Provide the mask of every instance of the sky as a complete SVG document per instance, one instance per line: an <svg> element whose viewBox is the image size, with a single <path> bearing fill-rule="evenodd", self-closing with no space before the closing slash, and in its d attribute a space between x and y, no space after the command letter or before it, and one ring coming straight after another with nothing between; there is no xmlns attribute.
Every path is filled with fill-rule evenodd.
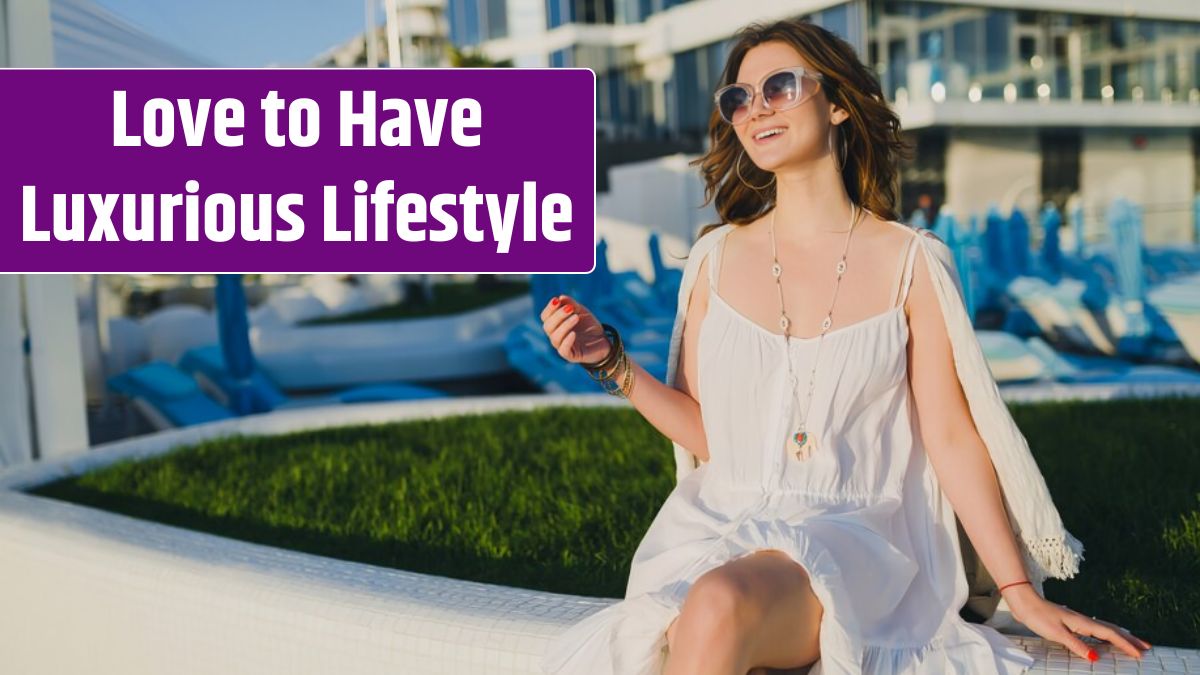
<svg viewBox="0 0 1200 675"><path fill-rule="evenodd" d="M319 54L365 31L365 0L152 0L93 0L97 4L149 34L218 66L239 67L256 67L272 65L298 66L307 64ZM383 22L382 2L375 1L378 24Z"/></svg>

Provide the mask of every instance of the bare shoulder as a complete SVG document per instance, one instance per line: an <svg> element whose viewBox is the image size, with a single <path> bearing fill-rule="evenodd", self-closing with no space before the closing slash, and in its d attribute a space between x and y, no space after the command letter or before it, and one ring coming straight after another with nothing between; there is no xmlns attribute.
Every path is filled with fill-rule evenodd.
<svg viewBox="0 0 1200 675"><path fill-rule="evenodd" d="M868 213L860 225L867 234L866 238L872 241L883 258L893 261L898 255L902 255L916 233L916 229L908 225L895 221L886 220L872 213Z"/></svg>

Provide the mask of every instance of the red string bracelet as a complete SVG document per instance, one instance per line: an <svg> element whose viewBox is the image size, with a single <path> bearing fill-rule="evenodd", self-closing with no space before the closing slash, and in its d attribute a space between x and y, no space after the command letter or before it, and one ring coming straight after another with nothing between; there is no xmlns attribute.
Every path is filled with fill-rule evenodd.
<svg viewBox="0 0 1200 675"><path fill-rule="evenodd" d="M1024 584L1030 584L1029 580L1022 580L1024 581L1013 582L1000 587L997 592L1001 593L1007 588L1013 586Z"/></svg>

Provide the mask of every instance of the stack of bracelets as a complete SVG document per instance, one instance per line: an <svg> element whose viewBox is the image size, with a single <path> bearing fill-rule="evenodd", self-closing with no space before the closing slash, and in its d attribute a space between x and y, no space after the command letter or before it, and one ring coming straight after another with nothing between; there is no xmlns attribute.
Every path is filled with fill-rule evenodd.
<svg viewBox="0 0 1200 675"><path fill-rule="evenodd" d="M605 391L612 395L628 399L632 391L633 385L633 372L618 332L614 327L606 323L601 323L605 335L610 339L611 347L607 356L599 362L591 364L581 363L593 380L600 382ZM619 368L623 374L621 382L618 386L614 375Z"/></svg>

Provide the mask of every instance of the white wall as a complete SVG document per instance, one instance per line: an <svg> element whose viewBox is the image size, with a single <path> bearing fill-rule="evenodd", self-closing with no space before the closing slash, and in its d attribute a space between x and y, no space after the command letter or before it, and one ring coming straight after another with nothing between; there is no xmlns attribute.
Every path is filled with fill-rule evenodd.
<svg viewBox="0 0 1200 675"><path fill-rule="evenodd" d="M946 161L946 200L961 222L971 213L983 215L990 203L996 203L1006 215L1014 204L1028 213L1041 206L1040 184L1041 158L1036 131L1031 129L995 130L955 129L950 132Z"/></svg>
<svg viewBox="0 0 1200 675"><path fill-rule="evenodd" d="M1098 206L1107 206L1116 196L1121 195L1142 206L1145 242L1149 244L1190 241L1192 237L1192 201L1194 196L1195 170L1190 134L1184 130L1139 131L1135 130L1083 130L1080 185L1085 208L1090 212ZM1133 139L1140 134L1145 140L1145 145L1139 149Z"/></svg>
<svg viewBox="0 0 1200 675"><path fill-rule="evenodd" d="M39 459L66 457L86 451L89 445L87 424L83 366L76 294L72 274L38 274L24 276L25 308L30 344L29 356L35 425Z"/></svg>
<svg viewBox="0 0 1200 675"><path fill-rule="evenodd" d="M235 673L313 675L342 672L387 675L534 675L551 639L574 622L617 601L613 598L594 598L522 589L416 573L281 549L165 525L22 492L55 479L95 470L117 461L158 456L178 446L235 433L276 434L292 430L537 408L549 405L627 406L628 402L601 393L585 395L528 395L364 404L259 415L162 433L104 446L75 459L40 462L0 474L0 672L27 675L74 673L135 675Z"/></svg>
<svg viewBox="0 0 1200 675"><path fill-rule="evenodd" d="M609 172L609 193L598 195L597 209L600 216L642 225L662 233L676 236L690 244L695 242L694 234L703 225L717 221L716 211L711 203L699 209L704 197L704 188L698 167L688 165L695 155L674 154L670 156L612 167Z"/></svg>

